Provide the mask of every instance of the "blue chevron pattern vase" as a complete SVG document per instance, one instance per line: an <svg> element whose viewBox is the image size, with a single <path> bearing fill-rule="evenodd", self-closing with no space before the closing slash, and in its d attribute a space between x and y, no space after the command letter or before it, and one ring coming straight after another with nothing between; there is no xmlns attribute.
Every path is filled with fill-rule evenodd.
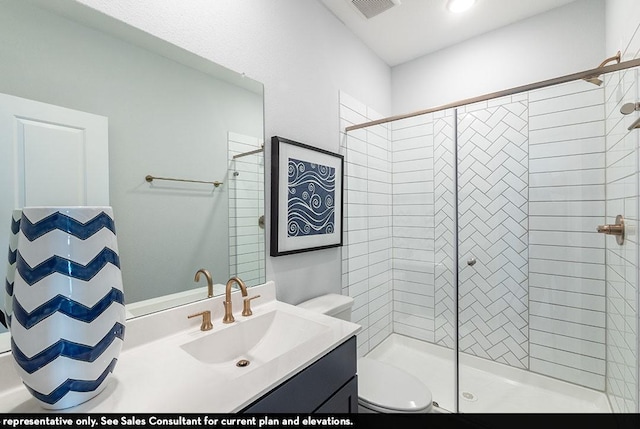
<svg viewBox="0 0 640 429"><path fill-rule="evenodd" d="M11 348L17 370L28 390L45 409L64 409L80 404L96 396L104 389L117 361L124 340L125 322L124 296L112 209L107 207L25 207L22 211L16 256L16 268L13 291L13 304L11 322Z"/></svg>
<svg viewBox="0 0 640 429"><path fill-rule="evenodd" d="M20 222L22 211L18 209L19 210L13 210L11 219L7 267L6 271L4 292L2 294L4 301L1 310L2 314L0 314L0 322L7 328L9 327L10 319L12 312L12 302L14 282L16 261L18 235L20 226Z"/></svg>

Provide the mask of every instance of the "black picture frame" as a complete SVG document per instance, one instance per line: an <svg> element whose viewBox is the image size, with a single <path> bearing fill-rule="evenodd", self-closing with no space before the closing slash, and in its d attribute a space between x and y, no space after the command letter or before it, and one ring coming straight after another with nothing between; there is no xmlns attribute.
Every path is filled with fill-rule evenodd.
<svg viewBox="0 0 640 429"><path fill-rule="evenodd" d="M270 256L281 256L343 246L343 207L344 159L342 155L278 136L272 136L271 141L271 193Z"/></svg>

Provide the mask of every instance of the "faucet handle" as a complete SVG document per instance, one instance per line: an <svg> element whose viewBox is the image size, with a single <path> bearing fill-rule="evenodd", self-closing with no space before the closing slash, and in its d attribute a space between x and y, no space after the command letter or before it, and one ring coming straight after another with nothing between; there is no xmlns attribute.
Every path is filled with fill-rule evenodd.
<svg viewBox="0 0 640 429"><path fill-rule="evenodd" d="M202 316L202 323L200 329L202 331L207 331L212 329L213 327L211 320L211 310L210 312L209 310L194 314L188 316L189 319L195 317Z"/></svg>
<svg viewBox="0 0 640 429"><path fill-rule="evenodd" d="M244 298L243 303L243 307L242 316L250 316L253 314L251 309L250 306L250 301L252 300L260 297L260 295L255 295L257 296L247 297L249 298Z"/></svg>

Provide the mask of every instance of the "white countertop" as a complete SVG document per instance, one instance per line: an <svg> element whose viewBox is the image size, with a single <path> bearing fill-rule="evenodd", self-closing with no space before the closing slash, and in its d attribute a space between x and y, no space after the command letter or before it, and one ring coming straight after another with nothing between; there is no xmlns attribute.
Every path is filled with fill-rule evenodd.
<svg viewBox="0 0 640 429"><path fill-rule="evenodd" d="M251 302L254 316L241 317L242 301L239 291L231 294L236 323L275 310L296 314L330 327L329 333L296 349L295 353L280 356L255 368L239 368L225 377L211 370L209 364L196 360L179 346L203 335L231 326L222 324L224 295L129 320L127 324L124 346L114 371L105 390L89 401L65 410L53 411L42 408L21 383L14 369L10 353L0 354L0 412L8 413L231 413L239 411L287 379L299 372L360 331L360 325L308 311L276 300L274 282L249 288L249 296L262 295ZM187 319L187 315L203 311L212 310L213 331L203 332L199 330L201 318Z"/></svg>

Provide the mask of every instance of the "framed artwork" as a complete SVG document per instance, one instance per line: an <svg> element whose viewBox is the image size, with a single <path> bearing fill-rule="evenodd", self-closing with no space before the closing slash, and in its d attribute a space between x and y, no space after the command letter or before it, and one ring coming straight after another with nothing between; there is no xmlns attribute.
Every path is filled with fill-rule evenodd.
<svg viewBox="0 0 640 429"><path fill-rule="evenodd" d="M271 227L270 256L278 256L342 246L343 240L343 157L344 156L274 135L271 139Z"/></svg>

